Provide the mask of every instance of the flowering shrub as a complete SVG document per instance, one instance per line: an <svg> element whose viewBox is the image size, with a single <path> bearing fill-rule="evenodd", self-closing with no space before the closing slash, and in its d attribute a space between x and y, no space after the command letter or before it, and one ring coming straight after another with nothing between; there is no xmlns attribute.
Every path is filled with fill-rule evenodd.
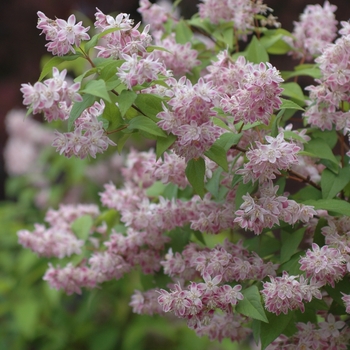
<svg viewBox="0 0 350 350"><path fill-rule="evenodd" d="M350 287L348 281L350 269L350 174L348 137L349 133L349 61L350 24L342 21L338 39L332 43L337 35L334 4L308 5L292 33L281 28L269 8L260 1L202 1L197 15L188 20L180 19L176 13L145 0L141 0L139 10L147 25L135 24L128 14L121 13L114 18L97 9L93 33L72 15L66 20L48 18L40 11L38 26L48 41L47 48L54 56L44 67L36 84L22 84L23 102L33 114L42 113L47 122L60 121L68 127L68 132L56 131L52 145L64 157L93 158L104 152L120 152L132 134L153 141L154 147L143 152L129 151L121 171L124 180L118 186L109 180L99 194L101 204L61 204L58 209L50 209L45 216L46 225L36 223L34 231L20 230L18 234L20 244L41 256L53 259L44 277L51 287L64 290L67 294L82 293L82 288L97 288L138 268L142 275L150 275L149 288L132 294L130 305L136 314L170 314L182 319L200 336L207 335L211 340L228 338L241 343L250 333L263 349L301 348L320 349L346 349L350 339L350 329L346 323L350 306ZM302 61L293 71L281 72L269 62L269 55L289 55ZM67 70L59 70L60 65L78 59L85 70L72 83L66 80ZM307 97L297 81L299 76L310 76L316 85L306 87ZM206 243L208 235L218 235L217 244L211 245Z"/></svg>

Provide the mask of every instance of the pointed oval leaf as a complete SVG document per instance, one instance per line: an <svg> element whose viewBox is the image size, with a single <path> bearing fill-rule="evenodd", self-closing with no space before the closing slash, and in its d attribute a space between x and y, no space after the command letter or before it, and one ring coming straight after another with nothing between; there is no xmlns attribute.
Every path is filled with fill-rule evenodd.
<svg viewBox="0 0 350 350"><path fill-rule="evenodd" d="M324 169L321 176L321 181L322 197L325 199L331 199L335 197L339 192L343 190L345 186L349 183L350 179L350 167L346 167L341 169L340 167L338 175L328 169Z"/></svg>
<svg viewBox="0 0 350 350"><path fill-rule="evenodd" d="M111 102L106 85L105 81L101 79L97 79L99 80L92 80L87 83L83 90L81 90L82 93L86 93L103 99L109 102Z"/></svg>
<svg viewBox="0 0 350 350"><path fill-rule="evenodd" d="M186 175L189 182L193 188L196 193L201 197L203 198L203 197L205 193L204 183L205 169L205 162L203 158L200 158L196 159L191 159L188 163L186 169Z"/></svg>
<svg viewBox="0 0 350 350"><path fill-rule="evenodd" d="M166 138L167 134L152 120L146 117L142 116L138 116L130 120L129 125L127 129L132 130L141 130L153 135Z"/></svg>
<svg viewBox="0 0 350 350"><path fill-rule="evenodd" d="M239 302L236 307L236 311L248 317L259 320L264 322L268 322L263 306L261 302L261 296L257 287L254 285L242 291L244 299Z"/></svg>
<svg viewBox="0 0 350 350"><path fill-rule="evenodd" d="M278 316L272 313L267 313L268 323L261 323L260 336L262 349L264 349L284 331L289 325L295 313L290 311L287 315L281 314Z"/></svg>

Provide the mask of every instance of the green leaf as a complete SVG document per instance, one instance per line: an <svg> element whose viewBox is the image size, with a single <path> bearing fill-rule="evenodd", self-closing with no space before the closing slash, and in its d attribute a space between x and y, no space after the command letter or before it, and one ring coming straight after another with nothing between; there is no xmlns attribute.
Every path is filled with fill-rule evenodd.
<svg viewBox="0 0 350 350"><path fill-rule="evenodd" d="M203 158L199 158L197 159L191 159L188 163L185 171L186 175L186 176L194 191L195 191L202 199L205 193L204 183L205 169L205 162Z"/></svg>
<svg viewBox="0 0 350 350"><path fill-rule="evenodd" d="M71 227L74 233L79 239L86 240L89 236L93 223L93 219L88 215L83 215L75 220L72 224Z"/></svg>
<svg viewBox="0 0 350 350"><path fill-rule="evenodd" d="M264 309L261 302L261 296L258 289L254 284L252 286L242 291L244 299L239 301L236 307L236 311L248 317L265 322L268 322Z"/></svg>
<svg viewBox="0 0 350 350"><path fill-rule="evenodd" d="M104 119L108 120L109 124L108 129L110 131L116 130L116 129L124 124L125 124L120 112L119 108L112 102L113 103L110 103L106 101L104 110L102 116Z"/></svg>
<svg viewBox="0 0 350 350"><path fill-rule="evenodd" d="M219 189L221 177L221 172L222 174L223 169L219 167L214 172L212 176L207 182L205 188L216 198L218 198L219 194Z"/></svg>
<svg viewBox="0 0 350 350"><path fill-rule="evenodd" d="M15 320L15 323L18 328L19 334L20 334L26 338L34 338L37 325L39 321L39 317L41 306L38 302L39 299L36 299L27 297L24 299L20 299L15 302L13 306L13 316Z"/></svg>
<svg viewBox="0 0 350 350"><path fill-rule="evenodd" d="M279 129L279 124L285 112L285 109L281 109L283 110L280 110L276 117L274 117L271 128L271 136L276 138L279 132L278 127Z"/></svg>
<svg viewBox="0 0 350 350"><path fill-rule="evenodd" d="M118 104L121 114L122 117L124 117L126 113L133 104L135 101L138 95L133 91L127 90L123 90L119 96L117 98Z"/></svg>
<svg viewBox="0 0 350 350"><path fill-rule="evenodd" d="M177 25L176 24L175 31L176 41L181 44L186 44L186 43L190 42L191 39L193 35L193 33L189 26L185 20L180 20Z"/></svg>
<svg viewBox="0 0 350 350"><path fill-rule="evenodd" d="M216 140L215 143L216 144L223 148L227 152L233 145L237 145L240 140L242 136L242 133L238 134L235 134L231 132L227 133L225 133L220 136L219 139Z"/></svg>
<svg viewBox="0 0 350 350"><path fill-rule="evenodd" d="M256 344L258 345L260 340L261 328L261 321L259 321L255 319L253 319L252 324L253 337Z"/></svg>
<svg viewBox="0 0 350 350"><path fill-rule="evenodd" d="M283 37L287 36L291 36L291 34L287 31L283 29L271 29L264 32L264 36L260 39L261 44L264 46L268 53L273 54L279 55L281 54L285 54L290 51L291 51L291 47L283 40Z"/></svg>
<svg viewBox="0 0 350 350"><path fill-rule="evenodd" d="M282 104L280 107L280 109L289 109L304 110L303 108L294 102L290 100L288 100L281 98Z"/></svg>
<svg viewBox="0 0 350 350"><path fill-rule="evenodd" d="M247 48L246 59L252 63L269 62L269 57L264 47L256 37L257 36L253 36L251 41Z"/></svg>
<svg viewBox="0 0 350 350"><path fill-rule="evenodd" d="M256 252L257 254L263 258L275 253L280 250L280 241L273 237L272 234L267 232L266 234L255 236L253 238L245 240L245 246L246 246L248 250Z"/></svg>
<svg viewBox="0 0 350 350"><path fill-rule="evenodd" d="M261 323L261 330L260 334L262 350L263 350L282 333L287 328L294 316L294 312L290 311L287 315L281 314L278 316L272 313L267 312L268 323Z"/></svg>
<svg viewBox="0 0 350 350"><path fill-rule="evenodd" d="M84 93L99 97L109 102L111 102L111 100L109 96L105 81L101 79L97 79L99 80L94 80L88 81L84 88L81 92Z"/></svg>
<svg viewBox="0 0 350 350"><path fill-rule="evenodd" d="M130 134L124 134L124 135L120 137L117 141L117 150L119 154L120 154L123 149L124 146L127 141L130 137Z"/></svg>
<svg viewBox="0 0 350 350"><path fill-rule="evenodd" d="M62 57L55 56L48 61L47 61L43 67L40 75L38 81L42 81L48 74L52 73L52 68L58 66L61 62L62 64L63 60Z"/></svg>
<svg viewBox="0 0 350 350"><path fill-rule="evenodd" d="M83 56L79 53L75 53L77 54L72 54L64 56L56 56L47 61L44 65L41 73L38 80L39 81L43 80L48 74L52 73L52 68L57 66L66 61L73 61Z"/></svg>
<svg viewBox="0 0 350 350"><path fill-rule="evenodd" d="M202 233L202 232L195 230L194 229L193 233L196 239L205 246L206 246L206 241L205 243L204 237Z"/></svg>
<svg viewBox="0 0 350 350"><path fill-rule="evenodd" d="M157 125L154 121L146 117L142 116L138 116L130 120L129 125L127 129L130 130L141 130L153 135L166 138L167 134L159 127Z"/></svg>
<svg viewBox="0 0 350 350"><path fill-rule="evenodd" d="M155 181L151 186L147 188L146 193L148 197L158 197L162 195L165 189L166 185L164 184L160 181Z"/></svg>
<svg viewBox="0 0 350 350"><path fill-rule="evenodd" d="M328 285L324 287L329 295L339 304L342 305L345 303L341 299L343 295L340 293L342 292L346 294L350 294L350 282L348 277L345 277L345 278L336 283L334 288Z"/></svg>
<svg viewBox="0 0 350 350"><path fill-rule="evenodd" d="M97 67L100 79L102 79L105 81L107 90L110 91L112 90L121 84L120 80L116 74L117 70L117 68L120 64L120 60L107 60L107 62L103 62L99 65Z"/></svg>
<svg viewBox="0 0 350 350"><path fill-rule="evenodd" d="M306 103L304 102L305 98L303 92L300 86L295 82L289 82L287 83L281 83L280 86L284 89L282 93L282 95L290 97L296 99L301 102L302 106L303 105Z"/></svg>
<svg viewBox="0 0 350 350"><path fill-rule="evenodd" d="M136 100L135 99L135 104L145 115L149 117L155 121L158 121L157 114L162 111L163 111L163 107L162 105L163 99L155 95L149 94L145 94L141 93L143 94L138 94Z"/></svg>
<svg viewBox="0 0 350 350"><path fill-rule="evenodd" d="M295 67L295 71L282 71L281 74L284 79L287 80L294 77L301 76L309 76L313 78L317 79L321 77L321 73L319 68L315 65L301 65L303 66Z"/></svg>
<svg viewBox="0 0 350 350"><path fill-rule="evenodd" d="M312 186L306 186L300 190L296 193L290 197L298 202L308 199L313 199L315 200L322 199L322 195L321 191Z"/></svg>
<svg viewBox="0 0 350 350"><path fill-rule="evenodd" d="M95 96L89 94L85 94L81 97L83 97L83 101L74 103L68 120L68 131L70 131L71 130L76 119L81 115L84 110L92 105L95 101Z"/></svg>
<svg viewBox="0 0 350 350"><path fill-rule="evenodd" d="M300 266L299 261L301 257L301 253L299 252L297 252L286 262L280 265L279 270L278 268L278 273L283 273L281 272L286 271L290 274L288 275L298 275L304 273L300 270Z"/></svg>
<svg viewBox="0 0 350 350"><path fill-rule="evenodd" d="M302 228L294 232L290 233L287 232L282 230L281 235L281 244L282 242L281 251L281 255L280 262L283 263L289 261L289 260L296 251L304 236L305 228Z"/></svg>
<svg viewBox="0 0 350 350"><path fill-rule="evenodd" d="M227 172L228 170L228 165L227 161L226 152L224 148L220 146L215 142L214 143L210 149L203 153L213 161L220 166Z"/></svg>
<svg viewBox="0 0 350 350"><path fill-rule="evenodd" d="M317 158L329 160L333 167L329 170L331 170L336 173L338 173L338 162L329 146L324 140L319 138L315 138L304 144L304 151L300 151L299 154Z"/></svg>
<svg viewBox="0 0 350 350"><path fill-rule="evenodd" d="M176 136L172 134L169 134L165 137L159 137L157 138L156 149L156 155L157 159L159 159L165 151L169 149L171 145L175 142L177 138Z"/></svg>
<svg viewBox="0 0 350 350"><path fill-rule="evenodd" d="M312 138L319 138L324 140L329 146L332 150L334 148L338 141L338 136L336 130L321 130L317 128L317 129L312 130Z"/></svg>
<svg viewBox="0 0 350 350"><path fill-rule="evenodd" d="M303 202L303 204L308 205L314 206L315 209L323 209L334 213L338 215L340 215L349 216L350 210L350 203L347 202L343 200L331 199L322 199L320 200L307 200Z"/></svg>
<svg viewBox="0 0 350 350"><path fill-rule="evenodd" d="M95 46L96 46L99 38L99 37L100 32L99 34L94 35L89 41L85 42L84 47L84 51L88 54L90 49Z"/></svg>
<svg viewBox="0 0 350 350"><path fill-rule="evenodd" d="M163 47L159 46L155 46L151 45L147 47L146 50L148 52L152 52L156 50L158 51L162 51L170 53L172 52L168 50Z"/></svg>
<svg viewBox="0 0 350 350"><path fill-rule="evenodd" d="M321 183L322 195L323 199L331 199L335 197L339 192L343 190L345 186L349 183L350 179L350 166L345 168L340 168L338 174L335 174L331 171L327 169L324 169L321 176Z"/></svg>
<svg viewBox="0 0 350 350"><path fill-rule="evenodd" d="M296 140L302 143L304 143L306 142L305 139L298 134L292 131L288 130L285 130L283 131L284 135L284 139L289 140L294 139L292 140Z"/></svg>

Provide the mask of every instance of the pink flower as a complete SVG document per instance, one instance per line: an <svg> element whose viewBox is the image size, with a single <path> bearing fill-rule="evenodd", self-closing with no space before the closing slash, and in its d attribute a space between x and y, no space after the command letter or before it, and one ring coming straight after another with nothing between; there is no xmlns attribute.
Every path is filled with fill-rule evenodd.
<svg viewBox="0 0 350 350"><path fill-rule="evenodd" d="M325 245L320 248L316 243L312 243L312 251L308 249L305 256L299 260L301 270L306 272L306 277L313 277L324 284L328 283L334 288L335 282L341 279L344 275L346 271L345 260L343 256L338 249L331 248Z"/></svg>
<svg viewBox="0 0 350 350"><path fill-rule="evenodd" d="M91 38L87 33L90 27L83 27L81 22L76 23L76 19L74 15L71 15L68 19L68 21L61 19L52 20L46 17L43 13L39 11L38 13L39 21L37 28L42 30L46 37L50 42L46 44L48 51L55 55L62 56L66 54L70 51L75 53L74 45L79 47L82 40L88 40Z"/></svg>

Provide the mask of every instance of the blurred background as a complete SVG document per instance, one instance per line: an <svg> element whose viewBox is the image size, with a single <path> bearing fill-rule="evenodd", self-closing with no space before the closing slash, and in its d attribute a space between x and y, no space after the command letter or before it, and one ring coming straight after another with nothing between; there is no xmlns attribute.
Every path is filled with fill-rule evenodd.
<svg viewBox="0 0 350 350"><path fill-rule="evenodd" d="M247 344L239 346L228 341L211 343L207 338L199 338L180 321L165 322L163 318L133 315L128 304L134 288L143 289L137 273L114 283L109 283L100 290L85 292L80 296L66 296L59 292L52 290L41 280L48 262L18 245L16 231L26 228L32 229L34 222L43 222L43 213L39 210L42 203L57 205L62 197L79 198L86 201L95 200L105 178L103 173L87 161L66 160L61 157L56 158L49 152L43 155L40 161L51 165L43 169L51 183L42 184L38 169L33 169L32 178L15 178L5 182L8 177L5 169L3 153L7 139L5 118L10 110L23 109L20 88L21 83L36 83L40 73L40 61L45 52L45 39L36 28L38 10L42 11L50 18L67 18L73 11L92 20L97 7L104 13L127 12L137 22L140 18L137 10L139 0L0 0L0 202L0 249L0 350L16 349L41 350L81 349L102 350L116 349L121 350L188 350L234 350L254 349L253 345ZM292 32L293 24L307 4L323 4L323 1L287 0L264 0L273 10L284 28ZM334 0L330 3L337 5L336 17L339 22L350 18L349 0ZM183 0L181 4L182 15L187 18L197 11L197 0ZM272 62L281 70L291 68L293 63L284 57L282 61L277 58ZM45 129L41 130L38 123L35 127L38 147L45 143ZM38 197L34 192L38 188L45 189L48 185L52 190L49 196L43 190ZM112 172L117 176L120 159L115 158ZM15 117L23 119L23 112L13 112ZM60 178L63 167L66 171L65 178ZM67 192L69 188L74 188L75 193ZM23 147L20 152L29 151ZM17 158L14 153L13 163ZM5 192L8 196L5 203ZM92 184L91 179L97 180ZM35 119L40 122L40 117Z"/></svg>

